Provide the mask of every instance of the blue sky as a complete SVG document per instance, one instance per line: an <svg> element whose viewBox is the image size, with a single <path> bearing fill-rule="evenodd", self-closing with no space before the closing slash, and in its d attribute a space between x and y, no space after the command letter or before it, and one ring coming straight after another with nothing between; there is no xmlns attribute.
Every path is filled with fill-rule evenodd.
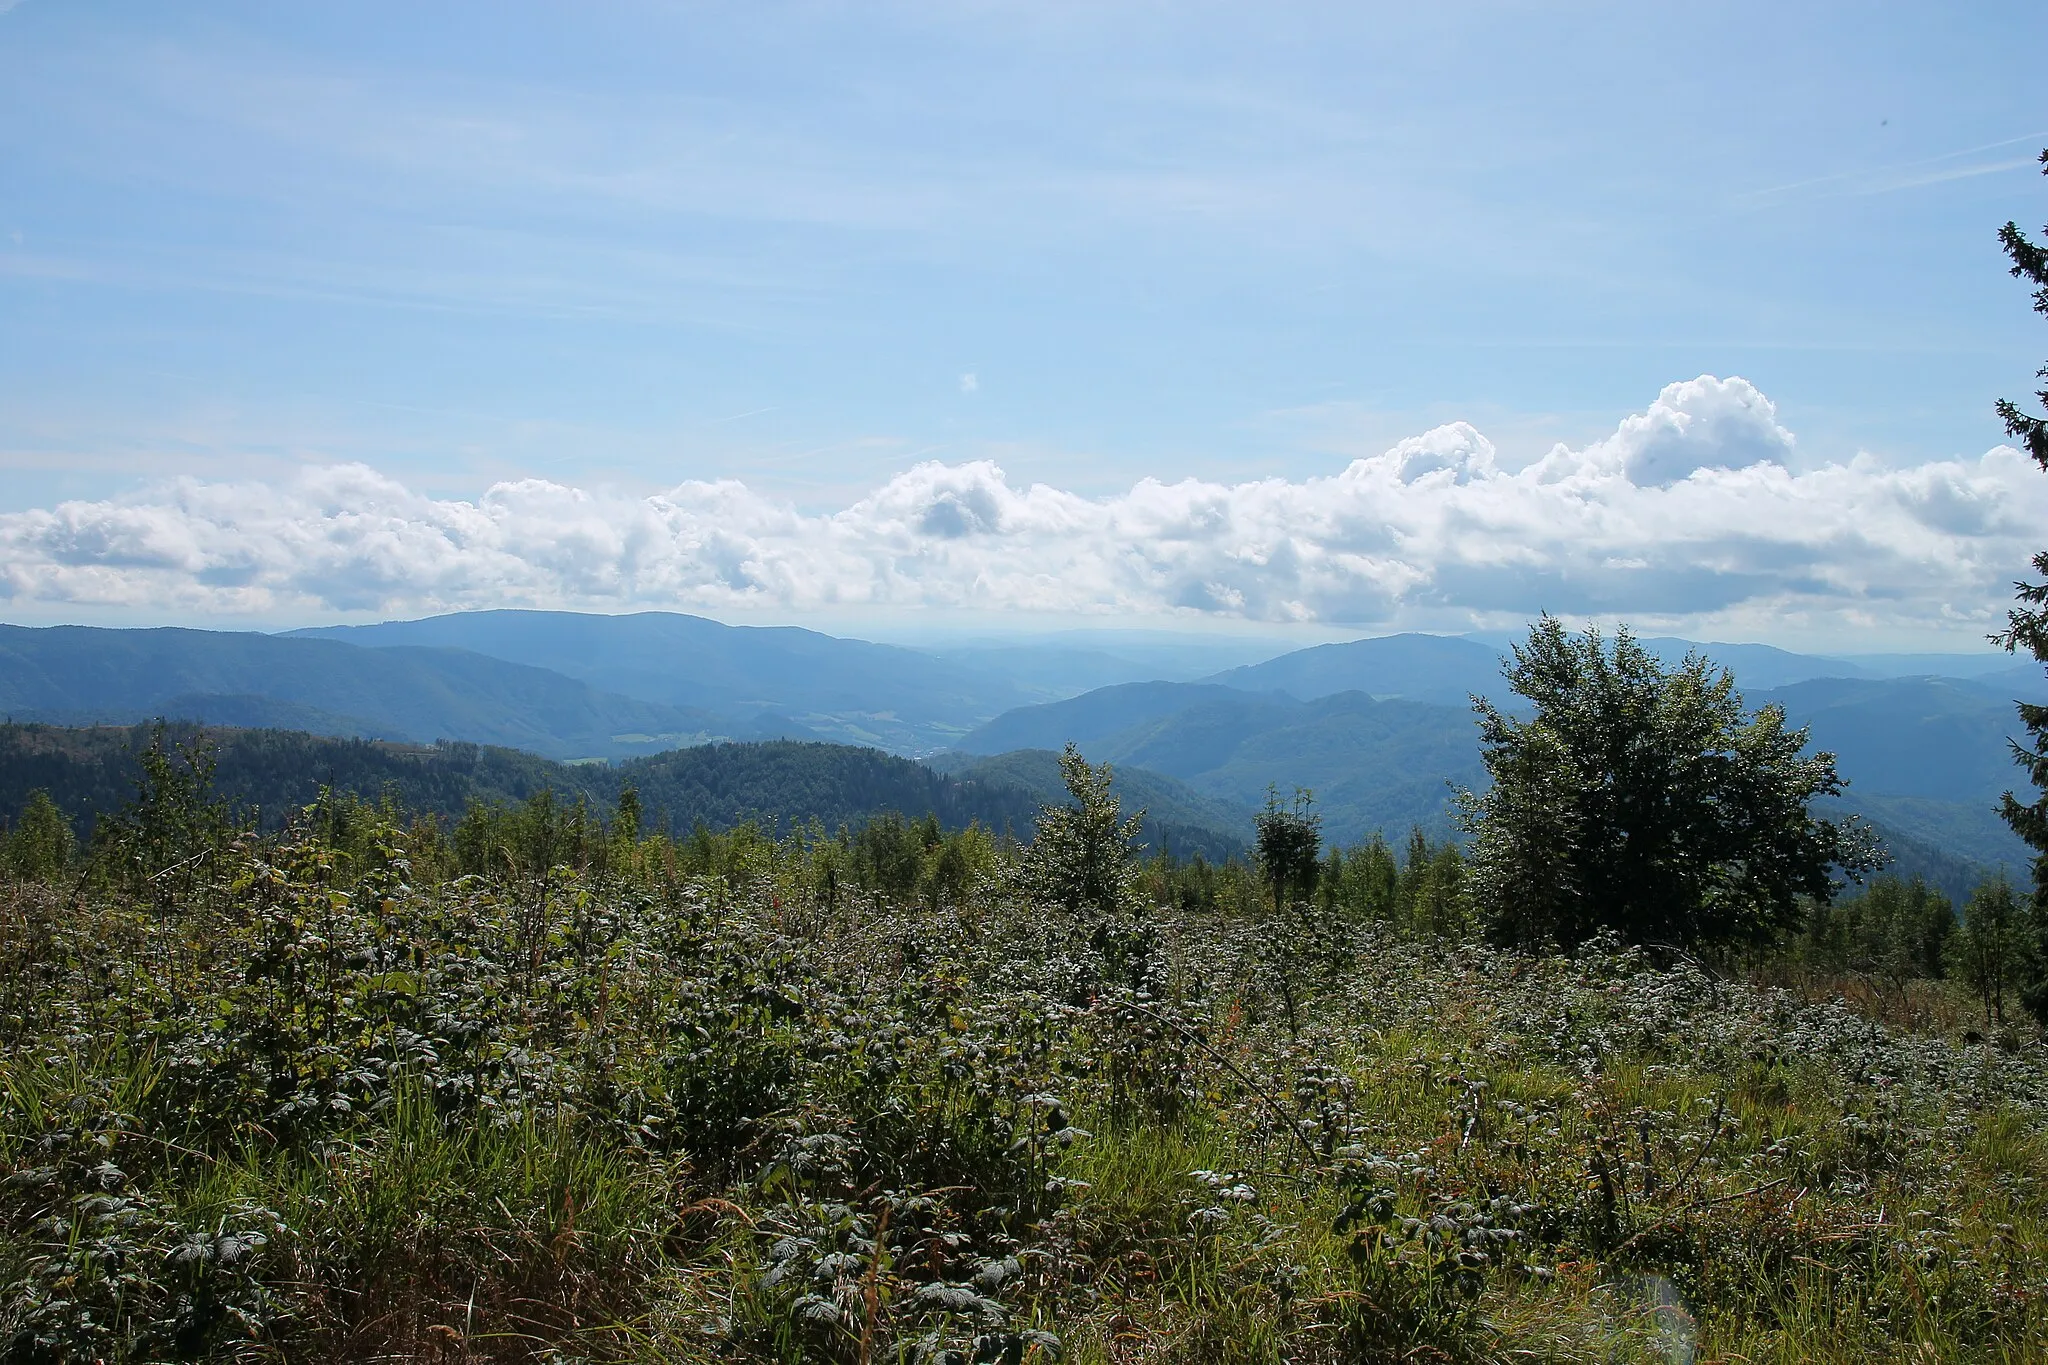
<svg viewBox="0 0 2048 1365"><path fill-rule="evenodd" d="M1355 512L1401 528L1383 555L1358 528L1295 545L1285 509L1210 559L1116 571L1053 550L1054 529L1110 508L1091 535L1127 534L1140 480L1233 490L1280 479L1309 507L1349 464L1459 421L1486 438L1485 477L1518 473L1556 448L1614 453L1630 419L1716 425L1665 386L1738 375L1768 406L1762 457L1694 455L1700 470L1865 471L1847 495L1890 508L1916 469L1915 497L2012 502L2020 474L1981 460L2001 439L1990 402L2026 390L2048 340L1996 250L1998 224L2048 220L2048 112L2033 65L2048 39L2042 6L948 4L158 5L22 0L0 11L0 466L11 619L307 620L522 602L830 621L879 611L1315 622L1348 629L1484 626L1544 605L1761 636L1822 630L1885 645L1978 636L2024 561L2025 528L1925 508L1868 562L1848 525L1824 548L1782 534L1738 563L1745 512L1688 487L1685 507L1626 497L1635 539L1654 547L1670 519L1730 514L1680 577L1714 581L1692 595L1623 533L1576 565L1544 543L1482 575L1373 498ZM654 516L694 566L645 573L642 552L492 541L519 571L421 581L416 531L458 557L483 543L447 529L504 487L644 514L650 496L737 480L749 511ZM892 499L927 498L888 525L935 537L934 549L868 526L840 558L784 563L772 545ZM278 526L357 554L320 580L288 581L243 540L279 540ZM1912 556L1969 566L1914 596ZM987 484L983 520L931 513ZM1028 526L1035 537L971 556L964 542ZM1285 580L1251 584L1216 566L1258 562ZM1315 588L1288 558L1327 557ZM1478 515L1453 499L1419 519ZM1698 402L1756 406L1697 386Z"/></svg>

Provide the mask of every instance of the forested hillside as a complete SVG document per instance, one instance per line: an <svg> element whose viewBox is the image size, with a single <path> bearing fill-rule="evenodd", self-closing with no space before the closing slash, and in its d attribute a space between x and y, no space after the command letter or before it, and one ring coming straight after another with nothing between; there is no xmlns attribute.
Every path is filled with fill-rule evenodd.
<svg viewBox="0 0 2048 1365"><path fill-rule="evenodd" d="M204 740L215 762L214 786L228 801L273 823L316 800L324 787L453 821L475 803L516 807L542 791L609 813L627 788L634 789L648 829L684 835L698 825L724 831L751 819L772 832L816 822L829 829L860 825L888 811L916 819L929 815L950 831L978 822L993 832L1029 837L1038 806L1059 790L1056 770L1035 758L952 774L875 750L813 742L780 741L707 745L614 764L562 764L510 749L459 743L429 746L327 738L300 733L170 725L163 736L173 748ZM0 820L17 821L30 792L45 789L85 836L97 818L132 801L155 726L71 728L0 724ZM1133 773L1118 784L1133 808L1148 807L1146 841L1219 860L1243 851L1249 835L1249 812L1222 805L1147 774Z"/></svg>
<svg viewBox="0 0 2048 1365"><path fill-rule="evenodd" d="M1128 765L1115 768L1115 789L1127 807L1145 811L1145 839L1152 848L1185 857L1198 853L1213 859L1249 848L1253 831L1253 808L1205 795L1172 777ZM1017 750L986 759L962 754L940 755L926 761L926 765L960 779L1014 788L1027 793L1038 803L1054 803L1064 798L1058 753L1050 749Z"/></svg>
<svg viewBox="0 0 2048 1365"><path fill-rule="evenodd" d="M1305 701L1284 693L1213 684L1130 683L1008 713L962 739L961 752L983 755L1076 742L1091 757L1170 775L1211 797L1239 805L1257 805L1268 785L1311 787L1331 830L1347 839L1418 825L1439 834L1449 832L1452 789L1480 782L1476 733L1469 706L1337 691ZM1821 679L1743 693L1751 705L1781 704L1794 725L1810 725L1812 747L1836 753L1849 787L1842 800L1890 833L1903 862L1950 885L1969 882L1983 866L2024 867L2027 852L1997 815L1998 796L2013 780L2006 737L2015 728L2012 704L1998 681L1913 678ZM1228 675L1241 682L1290 681L1310 692L1361 657L1354 646L1329 646ZM1485 647L1463 640L1429 645L1416 669L1437 657L1449 670L1476 666Z"/></svg>
<svg viewBox="0 0 2048 1365"><path fill-rule="evenodd" d="M371 651L332 641L235 632L0 626L0 716L71 724L139 721L161 716L227 723L254 721L300 725L334 733L421 742L449 739L496 744L564 758L651 752L717 737L748 737L719 715L605 693L549 669L510 663L458 649L405 648Z"/></svg>

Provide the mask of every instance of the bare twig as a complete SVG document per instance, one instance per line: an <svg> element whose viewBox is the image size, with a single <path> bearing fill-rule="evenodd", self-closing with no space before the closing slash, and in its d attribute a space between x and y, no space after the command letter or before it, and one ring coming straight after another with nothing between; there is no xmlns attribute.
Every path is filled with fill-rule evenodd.
<svg viewBox="0 0 2048 1365"><path fill-rule="evenodd" d="M1791 1177L1787 1175L1741 1191L1709 1199L1695 1200L1668 1211L1623 1242L1612 1254L1617 1256L1626 1251L1645 1236L1688 1212L1750 1197L1789 1183Z"/></svg>
<svg viewBox="0 0 2048 1365"><path fill-rule="evenodd" d="M1725 1097L1717 1094L1715 1109L1709 1134L1707 1140L1696 1154L1683 1173L1672 1187L1674 1191L1681 1191L1692 1176L1720 1136L1725 1102Z"/></svg>
<svg viewBox="0 0 2048 1365"><path fill-rule="evenodd" d="M1218 1062L1267 1105L1302 1146L1312 1164L1320 1161L1322 1157L1292 1117L1271 1094L1253 1080L1228 1057L1179 1023L1133 1001L1126 1000L1117 1002L1118 1006L1131 1009L1173 1030Z"/></svg>

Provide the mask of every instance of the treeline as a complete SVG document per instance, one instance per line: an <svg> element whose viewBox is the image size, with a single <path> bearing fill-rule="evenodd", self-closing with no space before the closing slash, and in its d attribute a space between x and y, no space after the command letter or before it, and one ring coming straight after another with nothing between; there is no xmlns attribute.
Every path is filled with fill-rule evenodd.
<svg viewBox="0 0 2048 1365"><path fill-rule="evenodd" d="M820 777L816 756L864 752L815 744L724 746L660 789L685 794L688 809L730 809L764 768L787 783L792 806L845 811L849 818L772 822L743 818L722 828L650 818L650 803L631 780L595 787L609 802L543 782L558 766L514 752L459 745L407 749L270 732L227 732L238 748L237 783L223 782L221 737L178 727L74 732L15 726L0 738L49 753L82 742L134 762L125 801L83 786L109 813L78 829L48 789L30 791L0 838L0 869L21 880L90 882L171 905L204 878L209 853L263 825L334 850L342 866L371 866L400 855L427 884L471 877L539 883L558 873L653 888L706 881L736 895L765 884L830 910L852 895L937 908L962 906L993 889L1021 885L1044 897L1102 910L1168 907L1183 913L1266 921L1282 975L1313 975L1321 947L1368 923L1421 939L1500 938L1500 918L1459 843L1413 830L1398 849L1379 834L1351 846L1324 845L1310 793L1269 801L1247 857L1142 851L1136 819L1121 820L1106 774L1069 751L1062 765L1073 806L1019 811L999 830L962 811L964 800L914 818L877 806L907 793L887 780L893 760L834 782ZM1879 875L1851 895L1807 901L1802 920L1780 937L1719 954L1730 966L1790 966L1891 984L1952 979L1975 994L1990 1022L2027 1013L2048 1024L2048 914L2001 878L1982 881L1963 906L1919 877ZM292 771L291 762L316 745L338 780L416 763L423 778L411 790L467 797L458 814L411 804L404 783L389 780L374 800ZM102 778L115 765L58 762L40 770ZM676 767L653 759L613 770L625 779ZM1017 838L1050 817L1057 823L1034 848ZM464 767L484 780L465 787L447 778ZM289 805L274 794L303 792L311 784L310 800Z"/></svg>
<svg viewBox="0 0 2048 1365"><path fill-rule="evenodd" d="M464 744L429 746L322 737L296 731L202 727L186 721L129 726L68 727L12 723L0 725L0 822L16 819L34 790L46 792L82 835L89 836L100 818L122 810L136 795L145 755L154 746L177 752L202 743L213 756L216 793L257 823L272 827L331 788L375 799L389 795L410 811L458 817L473 800L516 805L544 788L604 800L594 783L599 771L558 764L521 751Z"/></svg>
<svg viewBox="0 0 2048 1365"><path fill-rule="evenodd" d="M649 827L684 834L700 823L724 829L750 818L763 825L816 820L835 825L884 809L931 811L947 826L1028 824L1035 804L1024 794L948 780L920 765L876 751L818 743L778 742L702 746L617 764L556 763L521 751L457 742L427 746L358 739L332 739L288 731L203 728L178 722L74 729L33 725L0 725L0 813L20 810L30 790L44 789L85 833L102 813L118 810L131 799L151 745L177 750L203 743L212 756L214 789L234 807L270 828L329 790L392 802L412 813L455 819L476 804L518 805L545 791L559 800L610 808L628 787L638 790Z"/></svg>
<svg viewBox="0 0 2048 1365"><path fill-rule="evenodd" d="M19 877L46 881L75 876L171 902L201 873L196 860L238 833L314 839L350 865L368 866L398 851L428 884L467 876L539 880L559 868L580 876L653 885L709 879L736 893L767 880L828 906L855 893L929 904L958 904L1015 868L1043 812L1023 792L942 778L907 762L840 746L794 743L719 746L583 772L520 753L461 744L426 747L323 740L290 732L209 730L173 725L76 731L31 725L0 727L0 769L13 789L41 776L51 785L0 794L17 814L0 832L0 864ZM1413 832L1403 866L1378 836L1357 849L1329 849L1319 903L1328 912L1452 937L1470 922L1460 895L1458 848ZM1109 856L1129 862L1136 902L1230 916L1260 914L1268 893L1254 859L1233 849L1210 855L1144 847L1142 824L1135 819ZM783 794L778 809L805 812L801 819L752 818L748 799L763 788ZM720 816L677 825L675 807ZM818 758L886 760L825 769ZM931 780L892 783L901 768ZM584 777L564 791L547 779Z"/></svg>
<svg viewBox="0 0 2048 1365"><path fill-rule="evenodd" d="M769 833L811 825L860 825L880 811L930 814L949 832L975 825L1027 838L1047 792L997 776L947 774L879 751L817 742L775 741L698 746L620 763L563 764L517 750L455 742L430 746L320 737L292 731L223 729L178 722L126 727L69 728L30 724L0 724L0 826L19 818L34 790L46 791L82 836L133 798L145 755L154 743L175 750L203 743L212 754L214 790L251 823L271 829L330 790L454 822L476 805L516 807L546 792L556 801L608 812L628 788L636 791L646 830L684 837L700 825L719 832L750 822ZM1153 845L1220 859L1242 850L1245 841L1230 830L1179 819L1165 808L1147 816L1143 837Z"/></svg>

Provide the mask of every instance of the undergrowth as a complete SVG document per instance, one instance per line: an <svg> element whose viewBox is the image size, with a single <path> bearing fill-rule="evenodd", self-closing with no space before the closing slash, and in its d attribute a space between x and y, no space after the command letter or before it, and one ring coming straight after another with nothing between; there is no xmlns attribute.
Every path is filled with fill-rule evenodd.
<svg viewBox="0 0 2048 1365"><path fill-rule="evenodd" d="M628 841L599 862L441 872L431 831L354 810L347 839L316 812L278 835L225 837L146 884L0 883L0 1348L7 1361L487 1359L709 1361L2031 1360L2048 1356L2048 1066L2031 1036L1971 1033L1935 996L1882 1010L1805 978L1779 985L1725 979L1606 943L1548 958L1412 937L1325 906L1274 919L1195 906L1092 914L1027 903L986 856L913 897L842 882L800 838L682 867Z"/></svg>

